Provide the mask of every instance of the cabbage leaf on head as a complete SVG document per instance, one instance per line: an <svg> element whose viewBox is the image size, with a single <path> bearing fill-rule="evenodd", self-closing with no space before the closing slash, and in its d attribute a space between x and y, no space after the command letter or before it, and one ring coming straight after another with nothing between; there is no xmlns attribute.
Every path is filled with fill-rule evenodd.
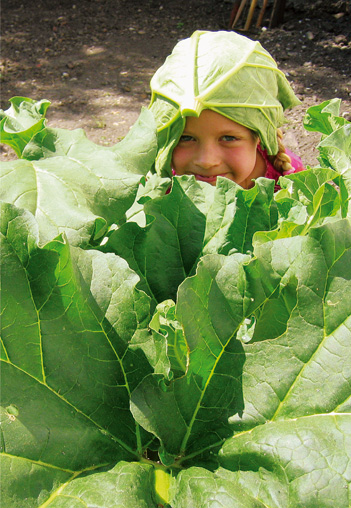
<svg viewBox="0 0 351 508"><path fill-rule="evenodd" d="M180 41L175 47L172 53L154 75L151 81L152 98L150 108L156 119L158 132L158 151L155 167L157 173L166 176L171 174L170 161L172 152L184 128L187 116L199 116L204 109L211 109L256 132L261 140L261 146L267 150L268 154L275 155L278 151L276 131L285 121L284 110L293 107L299 103L283 72L278 69L275 61L259 42L251 40L234 32L221 31L217 32L196 31L190 38Z"/></svg>

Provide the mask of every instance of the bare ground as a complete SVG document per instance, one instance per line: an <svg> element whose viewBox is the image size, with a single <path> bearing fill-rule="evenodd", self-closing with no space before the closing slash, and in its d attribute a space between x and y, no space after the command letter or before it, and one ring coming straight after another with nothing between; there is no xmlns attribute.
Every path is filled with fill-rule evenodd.
<svg viewBox="0 0 351 508"><path fill-rule="evenodd" d="M133 0L41 0L22 4L16 0L5 0L2 9L1 92L1 107L6 110L9 106L8 99L16 95L30 97L37 100L45 98L52 102L47 115L50 126L72 129L82 127L92 141L108 146L117 143L127 132L136 119L142 106L147 106L150 97L149 84L151 76L162 63L178 40L190 36L194 30L227 30L233 5L232 0L178 0L174 3L167 0L151 0L143 3ZM295 0L287 3L283 24L276 28L269 28L270 8L260 28L254 26L247 32L240 31L242 24L235 27L239 32L261 42L272 54L286 74L302 104L287 114L289 121L285 128L285 144L301 155L306 164L315 165L317 152L315 147L320 135L308 133L302 128L302 118L307 107L335 97L342 98L342 114L351 120L351 30L350 1L326 2L318 1L307 3ZM14 157L9 148L1 146L1 160Z"/></svg>

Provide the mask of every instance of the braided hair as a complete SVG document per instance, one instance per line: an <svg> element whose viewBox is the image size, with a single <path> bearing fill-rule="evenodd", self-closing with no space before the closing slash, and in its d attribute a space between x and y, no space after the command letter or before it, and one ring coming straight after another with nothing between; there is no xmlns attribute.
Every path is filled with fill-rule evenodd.
<svg viewBox="0 0 351 508"><path fill-rule="evenodd" d="M283 142L283 134L280 128L277 129L278 153L273 156L267 156L274 167L279 173L284 174L284 172L288 171L292 169L291 158L286 152Z"/></svg>

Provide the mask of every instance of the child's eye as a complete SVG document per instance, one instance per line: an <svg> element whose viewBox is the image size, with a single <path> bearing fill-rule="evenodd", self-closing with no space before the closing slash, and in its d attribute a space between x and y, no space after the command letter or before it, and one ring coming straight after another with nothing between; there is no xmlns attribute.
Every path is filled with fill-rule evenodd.
<svg viewBox="0 0 351 508"><path fill-rule="evenodd" d="M235 141L237 138L235 136L229 135L226 135L222 136L221 140L226 141L224 142L228 142Z"/></svg>
<svg viewBox="0 0 351 508"><path fill-rule="evenodd" d="M179 140L179 142L186 142L193 141L194 139L194 137L190 135L182 135Z"/></svg>

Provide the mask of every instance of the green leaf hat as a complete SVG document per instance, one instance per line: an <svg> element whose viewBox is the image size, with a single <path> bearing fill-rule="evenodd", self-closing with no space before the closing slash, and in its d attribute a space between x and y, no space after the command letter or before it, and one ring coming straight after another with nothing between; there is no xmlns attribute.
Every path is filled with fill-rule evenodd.
<svg viewBox="0 0 351 508"><path fill-rule="evenodd" d="M155 164L156 173L166 176L171 174L170 162L172 153L184 128L187 116L199 116L203 109L211 109L256 132L268 154L275 155L278 151L278 147L276 129L286 122L283 111L300 103L285 76L269 53L257 42L234 32L220 31L216 32L196 31L191 37L179 42L165 62L157 71L151 81L152 94L150 108L156 119L158 135L158 152Z"/></svg>

